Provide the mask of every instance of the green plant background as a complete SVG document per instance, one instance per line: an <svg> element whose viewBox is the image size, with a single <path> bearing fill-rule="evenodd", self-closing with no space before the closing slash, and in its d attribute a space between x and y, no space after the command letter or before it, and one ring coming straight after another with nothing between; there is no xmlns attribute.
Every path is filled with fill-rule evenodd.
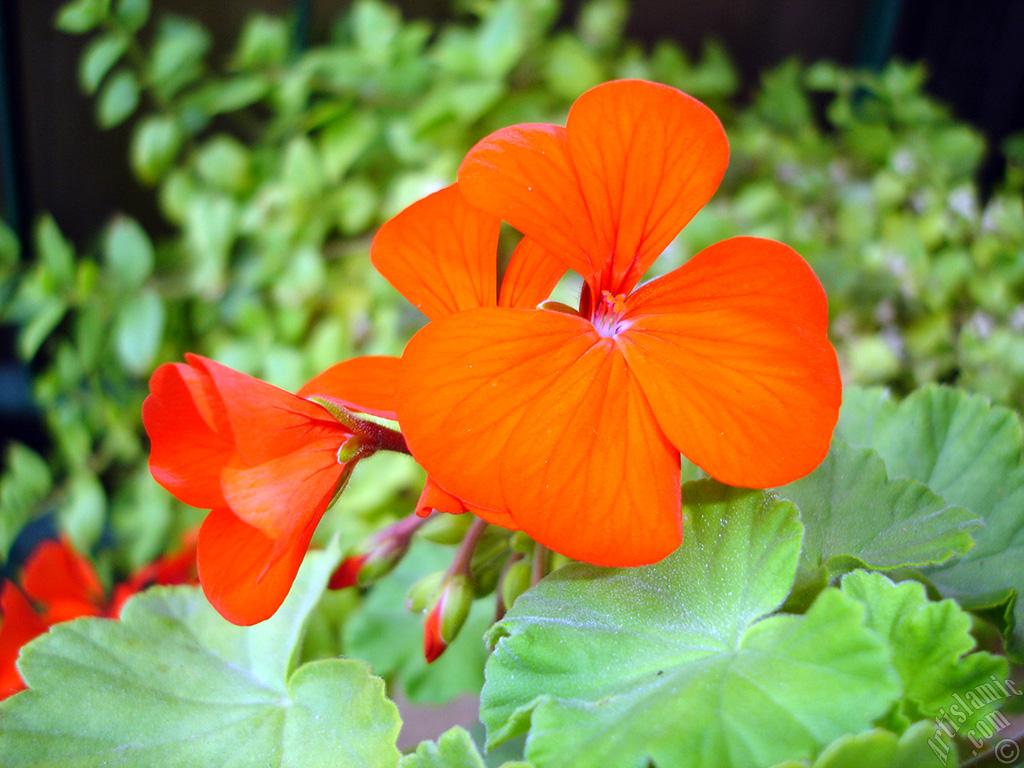
<svg viewBox="0 0 1024 768"><path fill-rule="evenodd" d="M918 65L895 63L876 73L790 61L764 73L753 94L740 93L740 78L725 49L711 42L695 57L668 40L647 48L622 36L629 5L623 0L592 0L582 7L572 29L555 29L559 0L490 0L466 5L444 25L404 20L396 9L377 0L356 0L319 46L297 51L289 21L261 14L248 19L229 55L213 56L209 32L190 19L151 13L148 0L73 0L55 19L64 32L89 36L78 74L101 127L132 126L125 160L156 197L170 234L156 236L125 215L101 224L94 242L78 250L62 236L58 222L40 213L32 242L20 244L8 229L0 228L0 318L18 327L18 354L32 369L34 395L54 448L46 455L9 443L0 484L0 562L26 524L50 515L111 582L170 548L202 515L172 500L149 476L139 410L154 366L195 351L291 390L336 361L361 354L397 354L423 320L371 268L367 251L376 226L414 200L451 182L462 155L490 130L517 122L562 122L571 102L588 87L621 76L666 82L703 100L722 117L733 154L722 188L655 265L657 274L670 270L708 244L739 233L775 238L793 246L813 266L829 294L832 335L847 384L884 385L901 397L932 381L951 384L1009 407L1016 424L1024 396L1024 136L1008 142L1006 177L983 197L974 180L988 148L982 136L924 93L926 72ZM422 475L413 462L401 456L367 461L317 534L322 545L336 533L345 547L411 509ZM303 652L306 658L336 654L340 627L353 612L366 627L375 606L332 597L313 621ZM431 699L431 677L406 669L421 698ZM464 746L456 733L441 745L460 753ZM439 680L446 698L454 686Z"/></svg>

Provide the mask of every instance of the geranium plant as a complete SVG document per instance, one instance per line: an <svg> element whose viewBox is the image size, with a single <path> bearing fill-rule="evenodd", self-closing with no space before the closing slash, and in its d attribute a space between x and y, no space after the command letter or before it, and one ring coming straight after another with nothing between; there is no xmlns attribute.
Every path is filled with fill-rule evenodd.
<svg viewBox="0 0 1024 768"><path fill-rule="evenodd" d="M425 317L400 354L348 356L288 391L199 353L157 366L140 410L149 442L148 469L162 488L203 517L192 547L152 562L107 592L92 564L66 540L44 544L2 593L0 742L4 766L389 766L449 768L490 764L557 766L904 766L1012 764L1018 760L1016 663L1024 648L1018 590L1024 587L1024 441L1018 414L965 390L932 384L899 396L842 383L823 284L797 250L760 232L725 235L666 268L657 261L713 197L729 162L727 134L712 109L674 86L628 77L584 90L560 123L519 123L479 135L448 179L379 226L367 251L377 272ZM393 699L441 702L467 690L479 693L479 739L459 727L399 750L402 717ZM361 474L390 459L406 462L419 483L396 497L397 513L368 523L355 514ZM71 15L105 12L78 0Z"/></svg>

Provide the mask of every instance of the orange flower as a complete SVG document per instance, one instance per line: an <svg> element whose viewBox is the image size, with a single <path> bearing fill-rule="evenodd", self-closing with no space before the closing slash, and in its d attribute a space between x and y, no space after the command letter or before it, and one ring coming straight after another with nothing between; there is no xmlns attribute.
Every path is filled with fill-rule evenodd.
<svg viewBox="0 0 1024 768"><path fill-rule="evenodd" d="M525 239L512 255L498 295L497 280L497 253L500 219L477 210L467 203L457 186L453 185L420 200L384 224L375 237L371 247L371 260L380 273L432 321L469 310L488 307L531 308L546 299L567 268ZM432 477L428 477L417 506L417 514L424 517L432 510L455 514L471 511L491 523L513 529L518 527L507 511L472 504L450 493Z"/></svg>
<svg viewBox="0 0 1024 768"><path fill-rule="evenodd" d="M339 364L312 380L296 395L199 356L188 355L188 364L166 364L158 368L150 381L151 393L143 406L143 420L152 444L150 468L157 481L184 503L211 510L199 531L198 572L205 594L220 613L235 624L252 624L272 616L287 594L319 520L358 459L381 447L374 425L345 417L347 409L394 418L392 403L397 358L360 358Z"/></svg>
<svg viewBox="0 0 1024 768"><path fill-rule="evenodd" d="M152 584L172 584L195 583L195 544L187 539L177 553L160 559L142 568L127 581L116 588L112 599L108 600L92 564L74 549L66 538L41 542L28 559L22 573L20 587L10 580L4 583L0 598L0 700L25 687L15 665L21 647L57 623L85 616L117 617L124 602L132 595Z"/></svg>
<svg viewBox="0 0 1024 768"><path fill-rule="evenodd" d="M681 538L680 453L724 483L769 488L810 473L827 452L842 396L836 357L827 339L827 298L809 266L787 245L756 238L734 238L709 247L672 272L635 289L650 265L715 191L727 165L728 145L720 122L702 103L670 87L639 81L619 81L596 87L578 99L565 126L518 125L493 133L471 150L459 171L458 190L448 189L409 208L381 230L371 252L380 271L433 320L411 340L402 358L397 398L399 422L413 455L448 494L508 519L541 543L572 557L603 565L636 565L657 561L676 548ZM579 310L537 305L565 267L580 273L585 282ZM495 247L500 218L525 234L495 302Z"/></svg>

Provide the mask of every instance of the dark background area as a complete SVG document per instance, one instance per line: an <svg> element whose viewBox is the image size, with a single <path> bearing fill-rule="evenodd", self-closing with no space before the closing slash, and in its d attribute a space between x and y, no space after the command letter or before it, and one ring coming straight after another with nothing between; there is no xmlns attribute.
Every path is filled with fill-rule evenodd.
<svg viewBox="0 0 1024 768"><path fill-rule="evenodd" d="M719 38L740 66L748 87L756 83L759 71L794 55L806 61L828 59L849 65L880 67L891 57L925 61L931 71L930 92L951 104L955 114L985 130L993 149L981 181L990 185L1003 171L997 145L1009 134L1024 129L1024 0L687 0L634 0L626 34L649 43L668 36L696 53L707 37ZM0 215L13 226L26 244L33 220L42 210L52 212L66 236L84 245L114 212L125 211L154 232L162 227L152 191L141 187L131 175L126 156L129 125L105 132L95 126L92 101L77 90L77 63L88 36L70 36L54 30L53 19L64 0L0 0ZM170 12L197 18L213 33L217 52L229 51L245 18L256 10L279 14L298 13L314 45L347 2L338 0L153 0L154 15ZM5 435L37 444L40 438L30 409L28 377L13 361L13 331L0 328L0 419ZM399 0L406 16L442 19L451 11L448 0ZM571 24L582 0L566 0L562 24Z"/></svg>

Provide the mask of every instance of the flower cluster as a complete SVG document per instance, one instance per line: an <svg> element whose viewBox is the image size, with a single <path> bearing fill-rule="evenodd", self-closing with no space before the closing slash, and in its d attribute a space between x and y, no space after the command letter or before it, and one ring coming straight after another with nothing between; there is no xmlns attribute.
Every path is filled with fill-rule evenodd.
<svg viewBox="0 0 1024 768"><path fill-rule="evenodd" d="M835 354L828 340L826 296L810 268L791 248L773 241L741 236L711 246L666 275L641 283L654 260L713 195L728 164L728 142L716 116L700 102L670 87L642 81L616 81L587 91L572 107L566 125L517 125L495 132L468 152L455 183L414 204L381 227L370 256L378 271L429 319L398 358L361 358L338 364L293 395L198 356L156 370L144 412L155 479L182 501L211 511L199 534L199 575L206 594L222 614L236 623L254 623L274 613L288 591L316 525L358 461L381 449L408 451L429 475L416 511L470 512L486 523L518 531L560 554L601 565L630 566L656 562L678 547L681 535L680 456L724 483L763 489L807 475L825 456L838 415L841 387ZM404 551L411 528L402 528L401 539L376 542L377 550L349 559L334 584L356 584L367 562L392 562ZM468 555L439 583L429 615L439 637L450 638L459 622L441 615L455 583L461 586ZM499 283L498 239L503 220L523 235ZM567 271L582 278L579 303L574 308L547 300ZM399 433L356 414L397 420Z"/></svg>

